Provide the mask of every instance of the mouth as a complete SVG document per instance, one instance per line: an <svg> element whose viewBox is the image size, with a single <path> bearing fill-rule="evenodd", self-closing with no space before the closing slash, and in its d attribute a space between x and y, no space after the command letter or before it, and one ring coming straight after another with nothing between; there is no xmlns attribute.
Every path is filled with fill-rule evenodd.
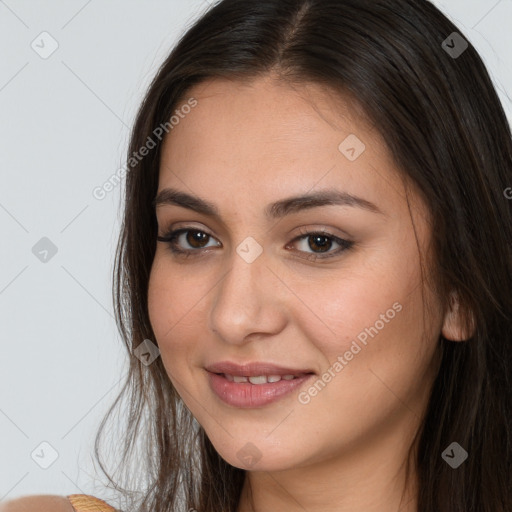
<svg viewBox="0 0 512 512"><path fill-rule="evenodd" d="M223 403L239 408L249 408L262 407L283 398L312 378L316 373L309 370L299 370L281 367L267 363L251 363L243 365L239 365L229 362L225 362L206 367L210 389Z"/></svg>

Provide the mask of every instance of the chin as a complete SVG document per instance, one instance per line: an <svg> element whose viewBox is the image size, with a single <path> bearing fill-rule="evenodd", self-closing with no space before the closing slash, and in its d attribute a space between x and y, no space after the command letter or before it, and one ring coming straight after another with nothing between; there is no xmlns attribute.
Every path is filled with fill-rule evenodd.
<svg viewBox="0 0 512 512"><path fill-rule="evenodd" d="M231 465L244 470L253 471L281 471L289 469L296 466L302 462L302 460L297 460L298 449L294 446L288 446L276 445L276 442L268 439L248 436L243 436L241 439L237 438L228 438L220 444L212 442L216 450L223 459Z"/></svg>

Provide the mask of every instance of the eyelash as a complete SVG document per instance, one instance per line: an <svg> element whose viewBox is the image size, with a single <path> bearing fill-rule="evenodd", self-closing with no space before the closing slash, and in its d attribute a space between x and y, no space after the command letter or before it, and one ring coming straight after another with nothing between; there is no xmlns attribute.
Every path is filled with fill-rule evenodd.
<svg viewBox="0 0 512 512"><path fill-rule="evenodd" d="M342 247L326 256L317 255L320 253L310 253L302 258L312 261L323 260L331 258L353 247L354 242L337 237L325 231L301 231L301 235L293 239L290 244L312 236L320 236L337 243ZM212 238L215 238L208 233L199 229L190 227L185 227L179 229L170 231L161 237L157 237L158 241L167 243L172 253L178 256L187 258L191 256L193 257L197 256L201 249L178 249L176 242L179 236L183 233L191 232L202 233Z"/></svg>

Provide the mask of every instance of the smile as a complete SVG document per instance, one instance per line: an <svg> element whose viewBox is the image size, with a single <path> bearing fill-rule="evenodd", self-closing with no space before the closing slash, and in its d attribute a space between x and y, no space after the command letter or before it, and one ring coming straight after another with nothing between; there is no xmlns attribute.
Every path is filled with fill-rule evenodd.
<svg viewBox="0 0 512 512"><path fill-rule="evenodd" d="M289 374L281 375L241 376L221 373L219 374L207 371L208 381L211 391L224 403L237 408L251 408L262 407L283 399L312 378L315 375L311 373L306 374L294 375Z"/></svg>

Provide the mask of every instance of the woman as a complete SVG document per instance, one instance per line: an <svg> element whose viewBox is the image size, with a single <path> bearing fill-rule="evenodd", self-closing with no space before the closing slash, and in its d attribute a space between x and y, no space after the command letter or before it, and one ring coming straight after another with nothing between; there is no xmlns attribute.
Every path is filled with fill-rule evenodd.
<svg viewBox="0 0 512 512"><path fill-rule="evenodd" d="M224 0L207 12L180 40L151 84L134 126L128 158L124 220L116 261L115 290L118 323L131 357L128 384L101 425L96 447L98 456L104 425L123 397L131 399L122 461L126 472L126 511L260 512L264 510L370 512L503 512L512 510L512 397L510 336L512 321L511 205L506 192L512 184L512 139L507 119L481 59L457 28L426 0ZM90 496L61 500L61 510L85 510ZM143 441L135 467L130 459L137 440Z"/></svg>

